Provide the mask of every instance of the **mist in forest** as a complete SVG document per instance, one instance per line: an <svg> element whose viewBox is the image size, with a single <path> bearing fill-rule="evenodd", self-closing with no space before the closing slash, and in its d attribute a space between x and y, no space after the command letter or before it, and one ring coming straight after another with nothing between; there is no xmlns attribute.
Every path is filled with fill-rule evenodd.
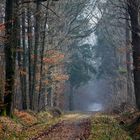
<svg viewBox="0 0 140 140"><path fill-rule="evenodd" d="M127 6L125 2L119 1L97 0L79 0L75 2L74 0L44 1L30 2L26 5L25 3L21 3L22 8L18 8L18 6L12 6L16 3L11 4L9 0L8 3L0 2L1 12L1 16L5 18L5 20L2 18L0 22L0 34L3 38L0 43L2 47L0 50L1 68L0 74L1 78L0 91L0 99L3 105L8 104L7 114L11 115L13 108L26 110L27 109L39 111L47 108L56 107L61 109L86 111L100 111L121 106L121 104L135 104L134 79L136 82L136 89L139 89L139 80L135 76L133 62L134 62L132 42L137 42L137 40L133 40L131 35L137 31L131 33L130 25L130 21L125 19L132 18L131 14L124 10L119 8L122 5ZM10 34L11 35L7 40L3 39ZM13 21L13 16L17 20ZM135 64L137 68L140 65ZM135 50L135 52L139 52L139 50ZM139 54L135 57L139 58ZM138 91L137 96L140 95ZM17 13L23 13L18 15ZM136 45L135 48L139 48Z"/></svg>
<svg viewBox="0 0 140 140"><path fill-rule="evenodd" d="M132 48L128 45L131 41L131 35L129 30L128 32L127 26L129 26L129 22L123 19L119 20L117 19L123 11L123 9L120 11L114 11L113 6L108 0L106 3L102 2L98 3L97 10L95 7L94 12L97 16L93 16L90 21L92 26L94 25L96 28L95 32L86 38L84 39L85 43L87 38L88 39L87 43L91 44L92 48L91 53L92 51L93 58L87 61L93 61L95 62L90 64L95 68L96 72L91 74L91 78L84 86L82 85L78 88L74 90L74 109L76 110L91 111L95 111L114 110L114 108L120 108L117 110L121 110L123 103L131 106L135 106L134 87L133 78L134 78L132 73L133 69ZM101 13L101 9L105 12L103 16ZM117 5L122 4L118 2ZM111 6L107 6L108 3Z"/></svg>
<svg viewBox="0 0 140 140"><path fill-rule="evenodd" d="M108 92L109 86L108 87L107 82L104 80L94 80L96 81L91 81L87 84L84 86L79 88L75 91L75 95L74 106L75 110L86 111L102 111L109 106L108 100L109 102L108 96L109 90Z"/></svg>

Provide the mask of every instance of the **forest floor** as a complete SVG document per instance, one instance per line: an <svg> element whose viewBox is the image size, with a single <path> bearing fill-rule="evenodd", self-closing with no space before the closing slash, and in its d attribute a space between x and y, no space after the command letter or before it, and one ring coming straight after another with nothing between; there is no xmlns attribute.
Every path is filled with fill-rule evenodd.
<svg viewBox="0 0 140 140"><path fill-rule="evenodd" d="M72 112L61 114L60 111L55 110L47 111L36 114L30 111L26 112L18 111L16 110L13 118L1 117L0 118L0 140L140 140L140 124L139 120L140 114L139 112L131 112L133 113L128 112L123 113L119 115L112 114L94 113L86 113Z"/></svg>

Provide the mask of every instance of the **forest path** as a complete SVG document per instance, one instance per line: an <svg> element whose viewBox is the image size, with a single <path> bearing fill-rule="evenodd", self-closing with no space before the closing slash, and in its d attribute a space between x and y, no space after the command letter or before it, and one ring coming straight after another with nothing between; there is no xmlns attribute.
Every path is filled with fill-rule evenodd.
<svg viewBox="0 0 140 140"><path fill-rule="evenodd" d="M60 121L56 124L52 126L47 130L43 132L41 133L43 134L38 135L38 137L31 139L34 140L87 140L90 134L91 126L90 115L88 114L82 114L76 113L78 114L70 114L64 115Z"/></svg>

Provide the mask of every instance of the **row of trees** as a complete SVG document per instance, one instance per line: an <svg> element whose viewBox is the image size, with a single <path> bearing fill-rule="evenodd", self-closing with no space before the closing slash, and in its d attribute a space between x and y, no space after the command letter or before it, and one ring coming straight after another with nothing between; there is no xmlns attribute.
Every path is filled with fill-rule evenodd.
<svg viewBox="0 0 140 140"><path fill-rule="evenodd" d="M140 67L140 45L139 47L140 43L139 28L140 30L139 11L140 1L138 0L119 0L115 1L111 0L107 0L106 2L100 2L99 6L100 12L102 15L102 17L99 22L99 26L98 26L96 31L97 41L96 45L94 49L96 53L96 57L99 59L101 64L98 65L98 77L101 79L105 79L110 83L107 83L111 85L110 88L109 92L116 94L113 98L115 97L115 102L116 104L120 104L121 102L125 102L129 104L134 104L136 98L136 104L139 109L140 109ZM114 98L113 101L114 103Z"/></svg>
<svg viewBox="0 0 140 140"><path fill-rule="evenodd" d="M94 30L88 26L89 20L91 15L89 9L93 8L94 3L89 4L89 0L81 0L77 2L69 0L66 1L64 0L57 1L53 0L42 1L40 0L36 1L14 0L7 0L0 3L1 9L1 22L0 26L1 42L1 77L2 77L0 91L0 110L1 114L11 116L14 108L23 109L25 110L30 109L35 111L39 111L45 108L46 106L51 107L56 106L64 109L65 102L69 102L73 98L72 94L68 94L64 95L66 87L72 87L71 89L78 86L83 82L88 81L89 77L89 73L86 73L86 71L94 71L92 67L89 63L90 55L88 57L87 53L89 53L90 45L86 44L84 46L83 38L85 38ZM79 73L79 69L81 69L79 78L75 79L75 78ZM72 108L72 102L70 102L69 108ZM65 101L65 97L66 95L69 99ZM80 66L76 65L81 62ZM68 83L64 82L68 80Z"/></svg>
<svg viewBox="0 0 140 140"><path fill-rule="evenodd" d="M96 62L95 66L97 70L96 78L97 77L96 81L100 81L100 85L104 85L102 91L100 91L101 97L101 102L107 104L112 110L114 106L129 105L133 106L136 104L138 109L140 106L140 95L139 62L140 62L139 57L139 50L140 52L139 43L139 30L140 26L139 19L139 8L140 2L137 0L132 1L130 0L119 0L115 1L111 0L106 1L97 1L96 10L93 10L93 17L90 19L93 20L94 18L93 24L97 23L96 24L96 28L95 33L97 42L93 47L93 52L94 56L93 60Z"/></svg>
<svg viewBox="0 0 140 140"><path fill-rule="evenodd" d="M135 104L134 88L133 81L133 70L132 53L132 49L130 45L130 32L128 27L129 23L130 22L126 19L128 16L128 12L127 14L126 9L122 8L122 4L126 4L119 1L115 1L115 2L109 0L105 3L100 2L99 6L100 12L105 11L102 13L104 13L102 17L96 30L95 35L97 36L97 40L96 45L92 48L95 52L95 57L94 59L99 62L97 65L98 72L97 73L97 79L98 79L104 84L105 88L101 94L104 97L106 97L106 104L112 108L121 104L124 103L131 105Z"/></svg>
<svg viewBox="0 0 140 140"><path fill-rule="evenodd" d="M116 101L123 102L134 102L134 91L137 105L140 109L140 89L139 85L140 79L140 71L139 66L140 50L139 45L140 41L139 32L140 25L139 20L139 8L140 2L137 0L130 1L132 0L115 1L109 0L105 2L104 1L90 0L80 0L75 2L74 0L39 0L35 1L21 0L6 0L0 3L1 10L0 29L0 42L1 48L0 52L1 66L0 73L1 77L0 84L0 102L1 114L7 115L11 116L14 108L23 109L29 109L39 111L45 108L45 106L55 106L64 108L65 102L69 102L69 109L73 109L74 90L83 84L88 82L96 71L93 65L93 58L97 63L97 75L101 78L102 76L109 81L110 87L110 91L115 93L116 104L121 104ZM97 44L95 47L89 43L85 43L85 40L96 28ZM132 73L132 64L134 61L134 70ZM133 74L134 76L134 90L133 89Z"/></svg>

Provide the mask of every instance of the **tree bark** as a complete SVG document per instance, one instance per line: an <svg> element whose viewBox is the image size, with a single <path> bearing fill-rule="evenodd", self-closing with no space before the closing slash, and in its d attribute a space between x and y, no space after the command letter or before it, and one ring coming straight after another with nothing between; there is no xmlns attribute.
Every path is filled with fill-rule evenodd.
<svg viewBox="0 0 140 140"><path fill-rule="evenodd" d="M21 75L22 82L21 80L22 84L21 82L22 86L21 84L22 92L22 109L26 110L27 108L27 85L26 80L27 82L26 75L27 75L26 70L26 64L27 66L26 61L27 63L26 56L27 58L26 51L27 51L26 48L26 39L25 24L25 19L26 17L25 10L23 7L22 16L22 40L23 52L23 56L22 54L23 58L22 67L22 71L25 73Z"/></svg>
<svg viewBox="0 0 140 140"><path fill-rule="evenodd" d="M135 105L135 101L134 88L134 82L133 84L134 79L132 71L132 61L133 63L131 52L132 54L131 42L130 44L131 38L131 36L129 28L130 27L130 23L127 19L129 19L129 15L127 11L126 13L126 57L127 65L126 63L127 67L127 98L128 98L127 102L131 105Z"/></svg>
<svg viewBox="0 0 140 140"><path fill-rule="evenodd" d="M29 95L29 108L32 109L32 96L33 98L32 91L32 62L31 57L33 49L32 44L32 39L33 41L32 36L33 33L32 32L32 28L31 25L32 27L31 19L32 21L30 9L30 5L28 5L28 13L27 14L28 18L27 16L28 26L27 30L28 36L28 69L29 75L28 73L28 78L29 82L28 80L29 87L28 91Z"/></svg>
<svg viewBox="0 0 140 140"><path fill-rule="evenodd" d="M40 21L39 23L40 18L40 14L39 11L40 13L41 8L40 10L40 3L38 0L36 3L36 13L37 13L39 14L37 14L36 14L35 18L36 23L35 24L35 40L34 55L33 70L33 74L32 89L32 96L33 94L32 103L32 109L35 110L37 109L38 103L38 96L36 92L36 77L37 69L38 55L39 37L40 39L39 29Z"/></svg>
<svg viewBox="0 0 140 140"><path fill-rule="evenodd" d="M133 57L134 73L134 84L135 94L136 100L136 104L139 110L140 108L140 32L139 15L139 5L140 5L139 1L135 0L134 1L128 0L128 9L131 20L132 36L133 53Z"/></svg>
<svg viewBox="0 0 140 140"><path fill-rule="evenodd" d="M41 95L41 94L45 94L43 91L43 82L42 84L43 78L43 63L44 65L43 61L45 48L45 41L47 28L46 27L47 22L48 18L48 11L47 9L46 14L43 30L42 34L42 38L41 53L40 54L41 58L40 56L41 61L40 70L40 74L39 89L38 103L38 107L39 111L42 107L40 106L46 106L45 105L45 98L43 99L44 101L43 100L44 105L43 104L41 105L41 96L44 97L45 97L45 95ZM47 8L49 5L49 1L47 4Z"/></svg>
<svg viewBox="0 0 140 140"><path fill-rule="evenodd" d="M12 116L12 101L14 93L14 87L15 65L15 57L16 35L16 30L14 30L16 25L13 25L17 23L14 23L16 19L13 19L13 17L14 5L16 1L12 0L6 0L5 18L5 34L7 38L6 42L5 43L5 51L4 49L5 55L5 81L6 79L5 86L5 90L4 99L5 109L2 110L2 114L5 115Z"/></svg>

